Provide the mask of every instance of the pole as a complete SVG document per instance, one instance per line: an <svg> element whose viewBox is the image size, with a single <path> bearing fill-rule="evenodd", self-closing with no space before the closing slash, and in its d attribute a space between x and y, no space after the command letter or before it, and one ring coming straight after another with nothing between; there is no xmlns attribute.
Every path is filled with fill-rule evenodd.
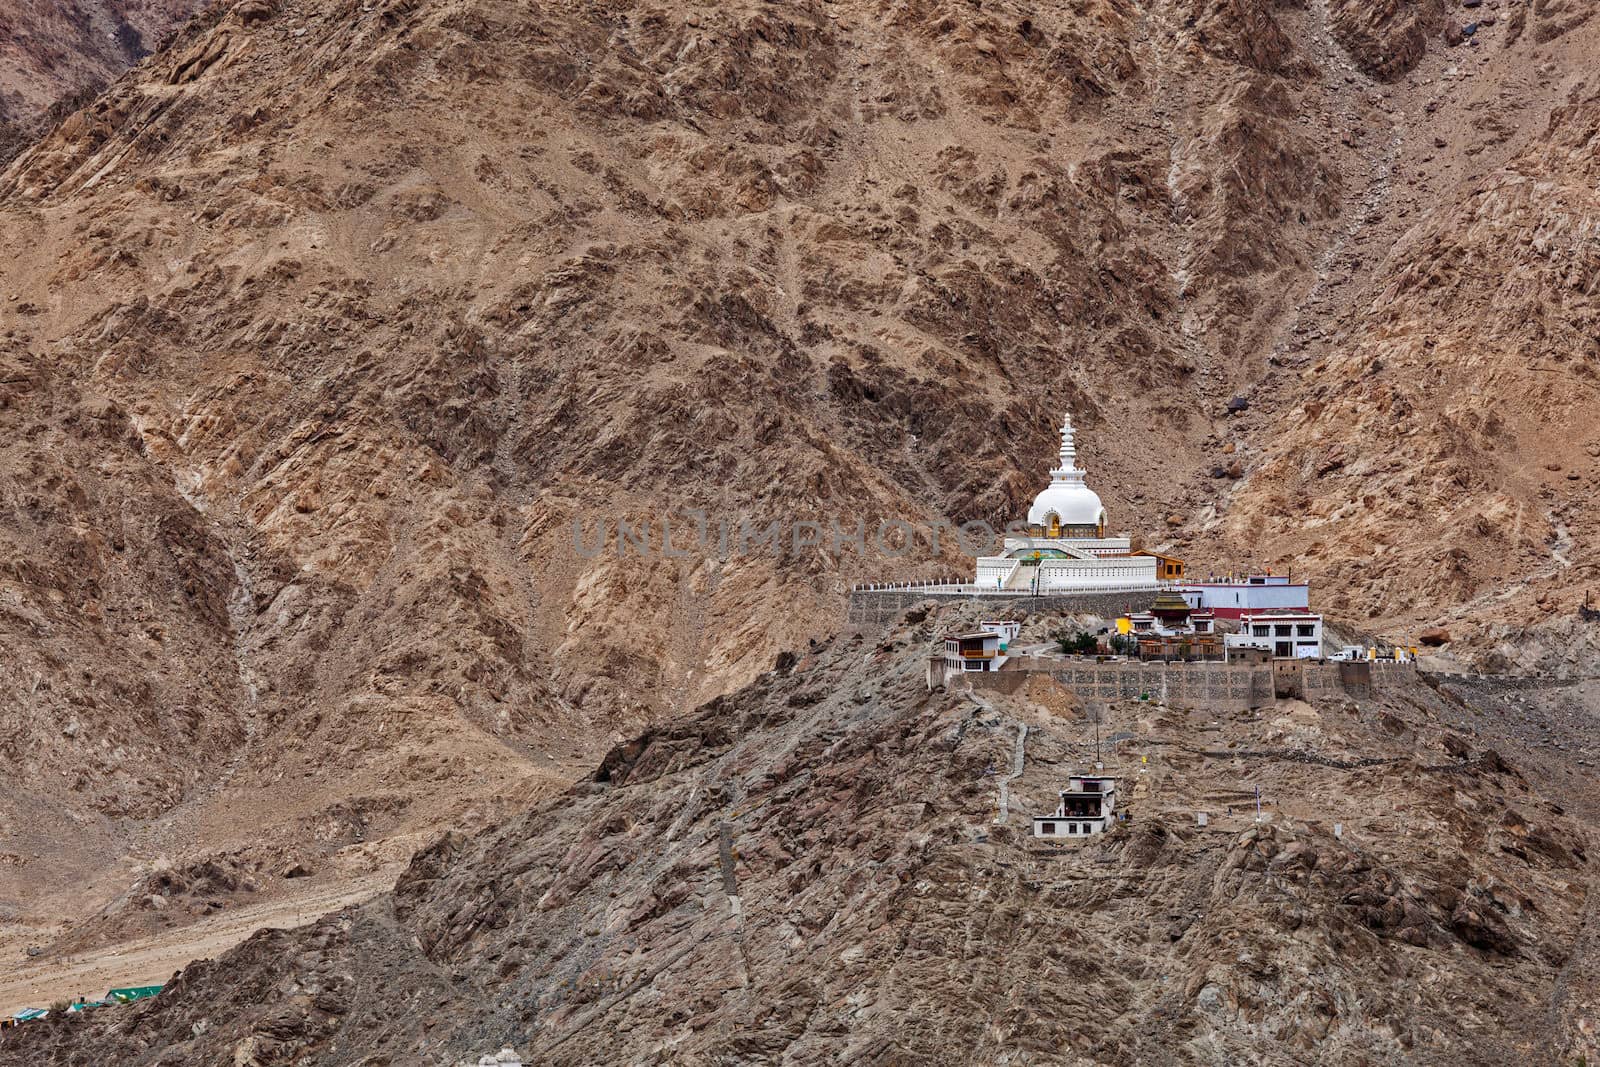
<svg viewBox="0 0 1600 1067"><path fill-rule="evenodd" d="M1256 815L1256 821L1261 822L1261 801L1260 786L1256 784L1255 789Z"/></svg>

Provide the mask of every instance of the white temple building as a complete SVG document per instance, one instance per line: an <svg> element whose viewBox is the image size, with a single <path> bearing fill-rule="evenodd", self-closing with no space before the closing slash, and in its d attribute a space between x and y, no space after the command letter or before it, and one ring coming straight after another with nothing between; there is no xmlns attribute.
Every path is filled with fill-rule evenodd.
<svg viewBox="0 0 1600 1067"><path fill-rule="evenodd" d="M1060 803L1054 814L1033 817L1033 837L1039 838L1077 837L1105 833L1115 819L1117 777L1098 774L1069 777L1068 789L1059 792Z"/></svg>
<svg viewBox="0 0 1600 1067"><path fill-rule="evenodd" d="M1072 423L1068 415L1062 425L1058 467L1051 471L1051 482L1034 500L1027 516L1027 536L1006 536L1002 555L977 558L975 582L976 588L1042 594L1155 590L1159 588L1157 556L1132 554L1128 536L1105 536L1106 515L1100 498L1085 483L1085 473L1077 464Z"/></svg>

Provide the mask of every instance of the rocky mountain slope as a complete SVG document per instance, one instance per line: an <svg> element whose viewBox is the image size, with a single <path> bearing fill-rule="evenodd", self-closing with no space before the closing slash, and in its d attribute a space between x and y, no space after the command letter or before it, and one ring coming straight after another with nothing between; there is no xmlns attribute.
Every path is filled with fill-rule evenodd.
<svg viewBox="0 0 1600 1067"><path fill-rule="evenodd" d="M756 676L781 651L833 631L851 579L946 574L964 566L950 545L903 560L862 557L845 543L671 556L580 552L571 529L703 514L732 523L1012 520L1044 479L1065 409L1115 523L1217 569L1272 563L1312 576L1327 608L1362 628L1404 636L1445 621L1462 660L1587 672L1592 666L1590 409L1595 24L1584 4L1490 0L1471 17L1442 4L1156 0L1045 6L936 0L508 5L478 0L244 0L214 8L0 173L0 424L4 453L0 645L13 669L3 690L0 897L31 940L79 945L87 915L98 932L139 928L138 901L207 882L211 863L276 893L295 863L370 875L446 823L488 820L564 784L602 748Z"/></svg>
<svg viewBox="0 0 1600 1067"><path fill-rule="evenodd" d="M1486 668L1592 672L1597 636L1590 609L1597 561L1584 548L1600 532L1587 488L1600 470L1600 438L1594 431L1596 361L1600 356L1594 296L1600 283L1595 147L1600 134L1600 83L1575 60L1593 49L1595 38L1570 32L1588 21L1588 11L1532 6L1482 31L1505 55L1456 55L1436 83L1418 86L1426 123L1397 151L1392 175L1426 196L1459 174L1468 179L1443 204L1415 213L1370 273L1340 271L1353 309L1298 348L1263 385L1275 394L1277 432L1222 525L1239 536L1264 534L1278 554L1322 579L1336 609L1392 618L1426 605ZM1555 97L1548 115L1529 115L1531 98ZM1519 69L1509 65L1520 45L1528 49ZM1473 162L1504 154L1499 167Z"/></svg>
<svg viewBox="0 0 1600 1067"><path fill-rule="evenodd" d="M7 160L49 121L66 115L99 93L129 67L162 46L177 27L201 7L201 0L7 0L0 4L0 160Z"/></svg>
<svg viewBox="0 0 1600 1067"><path fill-rule="evenodd" d="M1050 810L1066 776L1095 760L1095 729L1065 690L1033 685L1010 697L926 692L921 667L943 617L905 625L878 644L858 637L822 643L686 719L619 745L574 789L476 838L451 833L417 855L390 895L296 931L264 930L221 959L192 965L149 1005L28 1026L0 1050L7 1062L68 1063L82 1049L124 1065L448 1063L510 1042L535 1063L814 1062L1305 1063L1567 1062L1593 1053L1593 789L1507 762L1488 742L1517 746L1495 701L1438 692L1419 681L1374 699L1347 697L1236 714L1132 700L1101 709L1102 753L1133 820L1103 838L1042 851L1028 837L1028 814ZM997 822L998 784L1017 762L1005 819ZM1033 618L1025 639L1060 623ZM1252 794L1260 786L1266 821L1256 821Z"/></svg>

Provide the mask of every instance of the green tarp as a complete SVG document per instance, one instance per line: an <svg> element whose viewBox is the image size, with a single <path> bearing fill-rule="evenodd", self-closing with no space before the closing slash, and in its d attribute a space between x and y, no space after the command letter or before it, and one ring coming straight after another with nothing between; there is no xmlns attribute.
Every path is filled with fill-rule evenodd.
<svg viewBox="0 0 1600 1067"><path fill-rule="evenodd" d="M163 987L162 985L152 985L148 986L117 988L110 989L104 999L108 1002L127 1003L153 996L160 992Z"/></svg>

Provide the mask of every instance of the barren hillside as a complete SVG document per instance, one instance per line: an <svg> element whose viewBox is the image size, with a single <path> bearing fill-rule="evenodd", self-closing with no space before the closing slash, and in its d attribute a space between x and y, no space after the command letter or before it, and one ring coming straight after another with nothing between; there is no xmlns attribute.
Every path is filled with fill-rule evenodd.
<svg viewBox="0 0 1600 1067"><path fill-rule="evenodd" d="M1242 714L1132 700L1105 710L1102 752L1134 821L1105 837L1041 852L1028 838L1029 814L1050 811L1067 773L1091 766L1095 735L1080 706L1049 685L981 699L925 691L921 664L942 617L871 640L827 642L686 719L614 748L587 782L480 837L451 834L417 855L391 894L295 931L264 930L225 957L191 966L151 1004L28 1026L1 1050L14 1063L67 1064L82 1049L127 1065L448 1063L511 1043L535 1063L788 1062L1311 1063L1567 1062L1595 1051L1590 1007L1594 990L1592 790L1506 760L1479 731L1500 729L1504 709L1443 696L1418 680L1373 698L1345 697ZM1005 821L997 823L997 784L1021 753Z"/></svg>
<svg viewBox="0 0 1600 1067"><path fill-rule="evenodd" d="M7 160L51 119L71 112L144 57L162 46L183 22L202 6L202 0L5 0L0 5L0 160Z"/></svg>
<svg viewBox="0 0 1600 1067"><path fill-rule="evenodd" d="M757 676L780 651L834 631L850 580L952 573L961 558L868 559L840 545L647 557L579 552L571 526L704 514L721 521L1009 521L1043 481L1065 409L1114 523L1216 570L1270 563L1312 576L1319 605L1357 627L1404 637L1442 621L1462 662L1592 672L1594 408L1596 23L1583 3L1489 0L1469 15L1440 3L1238 0L733 3L245 0L213 9L0 173L0 539L0 647L5 653L0 900L12 907L6 936L63 951L176 924L258 894L294 894L298 865L331 882L393 868L438 826L488 822L564 785L603 748Z"/></svg>

